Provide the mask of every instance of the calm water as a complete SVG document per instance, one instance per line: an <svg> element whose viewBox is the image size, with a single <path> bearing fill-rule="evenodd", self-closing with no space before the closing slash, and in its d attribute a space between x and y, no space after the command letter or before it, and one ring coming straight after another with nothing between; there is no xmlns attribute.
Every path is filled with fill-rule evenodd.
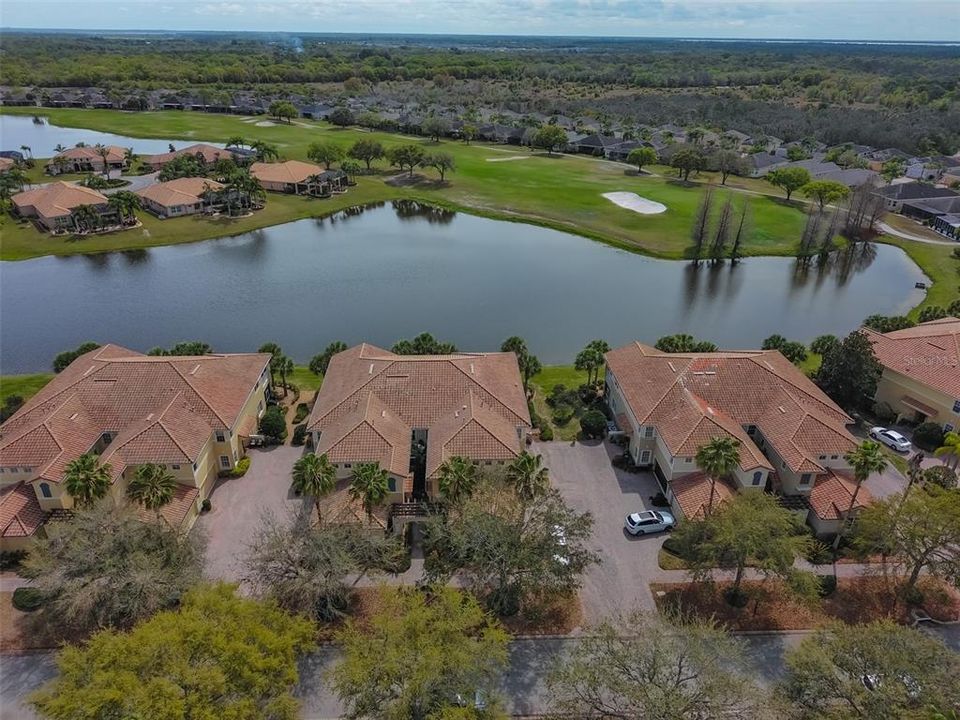
<svg viewBox="0 0 960 720"><path fill-rule="evenodd" d="M847 333L869 313L900 314L923 298L913 283L926 278L900 249L883 245L832 262L829 267L798 272L792 258L756 258L716 268L647 258L568 234L524 224L501 222L402 203L346 212L324 220L304 220L236 237L141 251L0 263L0 369L5 373L46 370L56 353L86 340L110 341L141 350L182 340L202 339L221 351L251 351L267 340L277 341L296 361L305 362L332 340L367 341L389 348L394 341L426 330L467 350L494 350L508 335L521 334L544 363L568 363L585 343L599 336L616 346L636 338L651 343L664 334L687 332L729 348L754 347L773 332L807 342L820 333Z"/></svg>
<svg viewBox="0 0 960 720"><path fill-rule="evenodd" d="M52 157L55 153L54 149L59 143L69 148L82 141L91 146L96 144L115 145L126 148L132 147L135 153L144 155L168 152L171 141L177 149L202 141L198 139L170 140L161 140L134 138L91 130L55 126L46 122L42 124L34 124L31 117L0 115L0 150L12 150L19 151L23 145L30 147L34 156L40 158ZM207 143L221 148L223 143Z"/></svg>

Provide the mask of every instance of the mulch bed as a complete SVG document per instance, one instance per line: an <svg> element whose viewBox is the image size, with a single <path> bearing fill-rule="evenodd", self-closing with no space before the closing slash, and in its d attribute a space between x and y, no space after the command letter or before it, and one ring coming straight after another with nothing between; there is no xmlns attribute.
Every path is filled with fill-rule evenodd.
<svg viewBox="0 0 960 720"><path fill-rule="evenodd" d="M12 603L13 592L0 592L0 654L19 654L56 649L65 644L79 644L86 639L86 635L66 634L59 628L52 628L41 625L39 612L23 612L15 608Z"/></svg>
<svg viewBox="0 0 960 720"><path fill-rule="evenodd" d="M723 593L730 583L686 583L650 584L659 611L676 611L702 618L711 618L728 629L735 631L769 631L814 629L836 620L848 623L864 623L887 618L903 623L911 622L910 608L897 598L891 578L878 577L840 578L836 591L829 597L808 605L793 598L787 589L778 581L748 581L741 585L749 599L743 608L735 608L726 601ZM960 592L935 579L923 578L917 585L924 594L923 609L932 617L939 620L960 620Z"/></svg>

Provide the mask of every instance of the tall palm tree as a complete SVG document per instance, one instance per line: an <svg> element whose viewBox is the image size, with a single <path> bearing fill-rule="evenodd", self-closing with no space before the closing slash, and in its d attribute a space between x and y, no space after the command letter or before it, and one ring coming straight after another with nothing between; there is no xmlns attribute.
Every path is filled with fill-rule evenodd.
<svg viewBox="0 0 960 720"><path fill-rule="evenodd" d="M272 356L268 367L271 387L275 386L275 372L277 369L277 361L282 355L282 348L276 343L272 342L268 342L261 345L258 349L258 353L268 353Z"/></svg>
<svg viewBox="0 0 960 720"><path fill-rule="evenodd" d="M549 484L547 468L543 467L541 456L524 451L510 463L507 469L507 477L513 484L517 495L525 502L530 502L545 494Z"/></svg>
<svg viewBox="0 0 960 720"><path fill-rule="evenodd" d="M313 496L319 525L322 521L321 510L321 498L334 490L336 483L335 475L336 471L326 454L318 455L311 453L301 457L294 465L292 475L294 489L301 494Z"/></svg>
<svg viewBox="0 0 960 720"><path fill-rule="evenodd" d="M278 370L281 376L281 381L283 385L283 394L285 398L288 392L287 377L293 373L295 368L293 360L287 356L283 356L278 363Z"/></svg>
<svg viewBox="0 0 960 720"><path fill-rule="evenodd" d="M173 475L160 465L152 463L148 463L139 466L129 484L127 490L128 497L148 510L154 511L159 519L161 509L173 500L177 484Z"/></svg>
<svg viewBox="0 0 960 720"><path fill-rule="evenodd" d="M241 148L245 148L245 141L243 137L238 135L230 138L226 144L226 148L232 147Z"/></svg>
<svg viewBox="0 0 960 720"><path fill-rule="evenodd" d="M263 141L257 141L251 142L250 147L255 152L257 160L264 161L275 160L279 158L279 152L276 146Z"/></svg>
<svg viewBox="0 0 960 720"><path fill-rule="evenodd" d="M93 453L87 453L69 462L65 469L63 477L64 488L69 495L73 497L78 506L85 506L90 505L107 494L111 483L112 467L108 464L100 464L98 456Z"/></svg>
<svg viewBox="0 0 960 720"><path fill-rule="evenodd" d="M844 458L850 465L854 473L855 487L841 525L833 544L834 553L838 549L846 528L846 524L856 506L856 502L863 483L871 474L881 472L887 467L888 461L879 443L867 440L845 454Z"/></svg>
<svg viewBox="0 0 960 720"><path fill-rule="evenodd" d="M956 469L960 463L960 433L953 431L949 431L944 438L943 445L939 447L935 450L935 455L942 458L947 466Z"/></svg>
<svg viewBox="0 0 960 720"><path fill-rule="evenodd" d="M464 500L472 495L476 487L479 477L479 467L473 462L460 456L452 456L441 465L438 471L438 483L441 496L451 505L458 505Z"/></svg>
<svg viewBox="0 0 960 720"><path fill-rule="evenodd" d="M124 156L128 168L132 167L134 163L138 158L132 147L125 149Z"/></svg>
<svg viewBox="0 0 960 720"><path fill-rule="evenodd" d="M695 464L709 476L711 489L706 514L710 514L713 509L716 484L717 480L725 477L731 474L739 464L739 452L740 442L731 436L718 437L713 438L707 443L697 448L695 459Z"/></svg>
<svg viewBox="0 0 960 720"><path fill-rule="evenodd" d="M66 148L62 143L58 143L54 148L54 152L58 154L65 152Z"/></svg>
<svg viewBox="0 0 960 720"><path fill-rule="evenodd" d="M116 210L120 218L121 224L128 219L136 220L135 211L141 207L140 197L135 193L128 191L120 191L108 197L108 205L115 210Z"/></svg>
<svg viewBox="0 0 960 720"><path fill-rule="evenodd" d="M100 223L100 215L94 207L88 204L84 204L75 208L72 213L72 217L77 230L85 229L91 232L98 227Z"/></svg>
<svg viewBox="0 0 960 720"><path fill-rule="evenodd" d="M30 146L24 145L20 145L20 149L23 153L28 159L31 158L32 154L32 150Z"/></svg>
<svg viewBox="0 0 960 720"><path fill-rule="evenodd" d="M108 163L109 149L102 144L99 143L95 145L95 149L102 161L103 165L103 173L105 178L109 178L109 165Z"/></svg>
<svg viewBox="0 0 960 720"><path fill-rule="evenodd" d="M368 517L368 521L372 523L374 509L382 504L389 492L389 474L379 466L379 463L360 463L354 466L353 476L349 490L350 496L361 501Z"/></svg>

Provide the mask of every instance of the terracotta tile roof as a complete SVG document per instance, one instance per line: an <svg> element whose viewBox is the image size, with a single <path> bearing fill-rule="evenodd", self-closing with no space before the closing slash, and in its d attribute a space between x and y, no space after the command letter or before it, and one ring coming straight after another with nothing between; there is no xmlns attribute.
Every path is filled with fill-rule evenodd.
<svg viewBox="0 0 960 720"><path fill-rule="evenodd" d="M695 472L673 478L670 483L670 487L676 500L685 518L692 520L701 519L705 516L710 503L711 483L709 476L701 472ZM736 492L735 488L727 480L719 479L714 486L713 509L715 510L733 497Z"/></svg>
<svg viewBox="0 0 960 720"><path fill-rule="evenodd" d="M39 467L39 477L58 483L68 462L91 449L103 434L109 432L113 437L101 456L112 465L116 479L128 463L194 461L215 429L234 429L241 410L270 360L267 354L208 355L196 357L149 357L111 344L77 358L0 427L0 464Z"/></svg>
<svg viewBox="0 0 960 720"><path fill-rule="evenodd" d="M15 164L14 160L10 158L4 157L0 157L0 173L6 172L13 168Z"/></svg>
<svg viewBox="0 0 960 720"><path fill-rule="evenodd" d="M819 518L826 520L834 520L841 519L848 509L856 486L855 479L831 469L827 473L816 480L809 497L810 506ZM861 486L854 509L859 510L873 502L873 496L865 486Z"/></svg>
<svg viewBox="0 0 960 720"><path fill-rule="evenodd" d="M884 367L913 379L955 399L960 397L960 319L948 317L904 329L882 334L867 328L860 329L872 343L878 359Z"/></svg>
<svg viewBox="0 0 960 720"><path fill-rule="evenodd" d="M181 529L187 516L194 507L200 491L195 487L177 484L172 501L161 508L160 513L161 517L174 528ZM142 521L153 521L156 517L156 513L140 506L137 513Z"/></svg>
<svg viewBox="0 0 960 720"><path fill-rule="evenodd" d="M664 353L638 342L606 353L607 364L639 424L654 425L673 455L694 456L697 448L714 437L730 436L740 441L740 466L744 472L758 467L770 469L771 465L744 428L754 424L792 470L799 472L817 472L823 469L817 462L819 455L844 453L857 444L845 427L853 421L801 372L777 351L757 351L702 353Z"/></svg>
<svg viewBox="0 0 960 720"><path fill-rule="evenodd" d="M46 514L40 506L33 488L24 482L20 482L16 484L0 488L0 537L31 537L46 519Z"/></svg>
<svg viewBox="0 0 960 720"><path fill-rule="evenodd" d="M189 155L201 157L205 163L211 164L216 162L221 159L230 159L234 158L234 153L230 150L203 143L199 143L173 152L163 153L155 155L149 156L144 160L144 163L154 167L165 164L182 155Z"/></svg>
<svg viewBox="0 0 960 720"><path fill-rule="evenodd" d="M60 158L73 161L86 161L102 164L103 159L100 154L99 149L93 146L86 146L84 147L76 147L68 149L54 156L54 160ZM126 149L118 146L106 146L107 154L107 162L112 164L125 162L126 158ZM50 164L54 164L52 160Z"/></svg>
<svg viewBox="0 0 960 720"><path fill-rule="evenodd" d="M137 194L161 206L168 207L197 204L201 201L201 195L208 190L220 191L224 187L221 183L205 178L189 177L176 179L166 182L157 183L140 190Z"/></svg>
<svg viewBox="0 0 960 720"><path fill-rule="evenodd" d="M371 407L387 413L382 419L390 422L390 430L380 431L379 436L390 436L389 445L401 445L408 457L413 429L428 429L428 473L437 468L445 456L459 454L476 459L497 459L517 454L521 450L517 427L530 428L530 420L515 355L511 353L461 354L438 356L401 356L364 343L333 356L308 422L309 430L321 432L320 447L336 447L345 428L356 427L358 417L369 417ZM365 439L376 445L382 441L368 434ZM345 453L341 461L351 461Z"/></svg>
<svg viewBox="0 0 960 720"><path fill-rule="evenodd" d="M316 449L317 454L326 453L331 462L337 463L378 462L381 467L400 477L407 477L409 470L411 439L411 428L373 394L369 394L361 405L353 412L342 417L328 426L322 433Z"/></svg>
<svg viewBox="0 0 960 720"><path fill-rule="evenodd" d="M319 166L314 164L295 160L290 160L285 162L273 163L256 162L251 165L250 172L252 176L263 182L296 184L305 182L309 177L322 173L323 169Z"/></svg>
<svg viewBox="0 0 960 720"><path fill-rule="evenodd" d="M107 197L92 189L66 182L59 181L13 195L11 200L19 211L32 206L38 214L50 218L70 215L71 211L82 205L101 205L107 203Z"/></svg>

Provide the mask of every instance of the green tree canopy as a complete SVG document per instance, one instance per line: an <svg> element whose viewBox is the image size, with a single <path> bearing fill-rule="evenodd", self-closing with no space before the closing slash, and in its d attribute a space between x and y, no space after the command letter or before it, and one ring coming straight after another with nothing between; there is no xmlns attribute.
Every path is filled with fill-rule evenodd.
<svg viewBox="0 0 960 720"><path fill-rule="evenodd" d="M38 540L23 563L22 574L32 580L44 599L41 611L44 621L83 632L109 627L128 627L159 610L173 606L185 591L200 579L204 547L196 535L181 536L178 531L161 524L140 522L133 507L115 507L107 501L91 507L78 509L70 520L58 524L57 532Z"/></svg>
<svg viewBox="0 0 960 720"><path fill-rule="evenodd" d="M99 348L100 344L90 341L83 343L73 350L61 352L55 358L53 362L53 369L55 373L60 373L76 359L80 356Z"/></svg>
<svg viewBox="0 0 960 720"><path fill-rule="evenodd" d="M343 159L345 153L343 149L340 145L329 142L316 142L309 145L307 152L307 157L314 162L322 164L328 171L332 164Z"/></svg>
<svg viewBox="0 0 960 720"><path fill-rule="evenodd" d="M817 384L836 402L842 407L851 408L874 396L879 379L882 372L882 367L877 359L871 342L862 332L854 331L838 343L830 347L823 356L821 365L816 377Z"/></svg>
<svg viewBox="0 0 960 720"><path fill-rule="evenodd" d="M324 375L327 371L330 361L335 354L342 352L348 349L346 343L339 341L334 341L327 346L323 352L313 357L309 364L310 371L318 375Z"/></svg>
<svg viewBox="0 0 960 720"><path fill-rule="evenodd" d="M438 483L440 494L450 505L457 506L472 495L480 479L480 467L470 459L459 456L453 456L444 461L438 471Z"/></svg>
<svg viewBox="0 0 960 720"><path fill-rule="evenodd" d="M421 145L413 144L404 144L406 145L395 146L390 148L386 151L386 155L390 163L402 171L406 168L412 177L414 168L422 162L426 154L424 149Z"/></svg>
<svg viewBox="0 0 960 720"><path fill-rule="evenodd" d="M159 515L161 509L173 500L177 485L175 478L163 465L152 463L147 463L137 467L127 487L127 494L129 498L142 505L145 509L154 511Z"/></svg>
<svg viewBox="0 0 960 720"><path fill-rule="evenodd" d="M642 172L643 165L650 165L656 163L658 158L656 151L653 147L644 146L632 149L628 154L627 158L627 162L637 166L638 172Z"/></svg>
<svg viewBox="0 0 960 720"><path fill-rule="evenodd" d="M350 157L365 163L368 171L371 169L372 162L383 158L385 154L382 144L378 141L370 139L361 139L356 142L349 148L348 153Z"/></svg>
<svg viewBox="0 0 960 720"><path fill-rule="evenodd" d="M318 523L322 522L321 502L323 497L332 492L336 486L336 470L326 454L317 455L313 453L309 453L302 456L295 462L292 473L293 487L298 493L311 496L314 500Z"/></svg>
<svg viewBox="0 0 960 720"><path fill-rule="evenodd" d="M420 162L421 167L429 167L434 169L439 173L441 183L445 181L445 177L446 173L455 171L456 165L454 158L450 153L435 152L426 154Z"/></svg>
<svg viewBox="0 0 960 720"><path fill-rule="evenodd" d="M780 188L785 192L788 201L791 197L792 193L798 190L810 182L811 178L809 171L801 167L788 167L775 169L769 172L766 176L767 181L773 185Z"/></svg>
<svg viewBox="0 0 960 720"><path fill-rule="evenodd" d="M457 695L471 698L478 689L490 698L499 673L507 664L507 633L487 615L473 597L451 588L437 587L427 593L411 588L381 588L378 595L377 612L365 622L351 621L335 636L344 658L332 671L332 686L347 709L345 717L350 719L375 718L414 720L442 717L445 711L454 709Z"/></svg>
<svg viewBox="0 0 960 720"><path fill-rule="evenodd" d="M817 202L821 211L827 205L844 199L850 195L850 188L840 182L829 180L812 180L799 189L804 196Z"/></svg>
<svg viewBox="0 0 960 720"><path fill-rule="evenodd" d="M233 586L222 584L190 590L177 610L163 611L126 633L106 632L97 634L84 646L68 646L57 656L58 677L32 697L33 705L43 716L55 720L73 720L77 718L152 718L158 720L194 720L198 718L246 718L250 720L294 720L299 717L299 706L291 691L298 679L297 657L312 646L314 629L308 621L288 615L272 604L237 597Z"/></svg>
<svg viewBox="0 0 960 720"><path fill-rule="evenodd" d="M96 453L88 452L71 461L66 465L63 475L63 484L66 491L74 500L78 507L88 507L108 494L112 481L112 469L110 464L100 464L99 457Z"/></svg>
<svg viewBox="0 0 960 720"><path fill-rule="evenodd" d="M678 176L682 178L685 182L689 180L691 172L698 171L704 168L706 163L703 153L698 148L692 147L684 147L674 152L670 160L670 165L674 168L678 170Z"/></svg>
<svg viewBox="0 0 960 720"><path fill-rule="evenodd" d="M382 504L389 493L389 473L376 462L356 463L353 469L353 474L349 490L351 497L361 502L369 520L372 520L374 510Z"/></svg>
<svg viewBox="0 0 960 720"><path fill-rule="evenodd" d="M411 340L401 340L394 344L391 351L397 354L406 355L435 355L452 354L458 352L456 347L453 343L437 341L430 333L421 333Z"/></svg>
<svg viewBox="0 0 960 720"><path fill-rule="evenodd" d="M665 336L658 339L655 344L656 349L669 353L693 353L714 352L718 349L715 344L709 341L700 341L688 334L674 334L676 335Z"/></svg>
<svg viewBox="0 0 960 720"><path fill-rule="evenodd" d="M289 122L294 118L298 117L299 113L297 109L291 102L282 100L274 100L269 106L268 110L271 115L279 120L284 120Z"/></svg>
<svg viewBox="0 0 960 720"><path fill-rule="evenodd" d="M566 132L557 125L546 124L539 127L532 138L532 143L534 147L545 149L550 154L566 146L568 140Z"/></svg>

